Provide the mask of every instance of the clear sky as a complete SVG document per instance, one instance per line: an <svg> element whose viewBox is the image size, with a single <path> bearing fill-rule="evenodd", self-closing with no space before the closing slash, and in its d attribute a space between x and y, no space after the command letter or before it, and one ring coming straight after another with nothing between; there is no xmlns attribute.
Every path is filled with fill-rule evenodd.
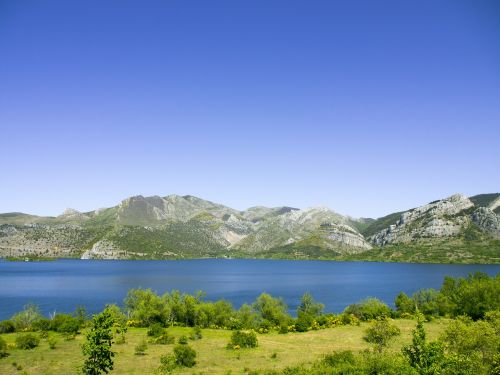
<svg viewBox="0 0 500 375"><path fill-rule="evenodd" d="M461 192L468 195L500 191L500 2L495 0L343 1L236 1L128 1L124 0L36 1L1 0L0 9L0 212L18 211L55 216L69 206L83 211L114 205L130 195L190 194L241 209L256 205L306 207L321 204L351 216L377 217Z"/></svg>

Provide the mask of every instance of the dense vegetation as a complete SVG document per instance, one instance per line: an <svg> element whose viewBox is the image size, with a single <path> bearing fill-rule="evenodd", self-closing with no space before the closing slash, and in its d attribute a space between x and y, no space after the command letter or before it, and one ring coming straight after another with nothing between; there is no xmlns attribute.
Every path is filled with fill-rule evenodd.
<svg viewBox="0 0 500 375"><path fill-rule="evenodd" d="M418 291L411 296L401 293L395 299L396 310L376 299L370 298L349 306L340 314L324 313L324 306L308 294L303 295L295 317L290 314L283 300L264 293L251 304L246 304L235 310L227 301L206 301L202 293L191 295L173 291L160 296L148 289L134 289L129 292L122 308L110 304L90 321L81 307L72 314L57 314L48 319L42 316L36 306L30 305L7 321L0 322L0 372L7 373L6 359L11 354L18 358L17 352L36 353L39 347L47 345L52 352L57 352L64 344L55 338L60 337L69 343L86 338L82 346L85 357L79 368L87 373L97 374L113 368L113 356L120 357L124 352L110 347L126 347L130 340L136 356L147 356L149 351L164 352L157 360L156 369L157 373L182 372L206 360L200 353L205 353L208 344L206 333L210 338L219 331L226 342L217 341L231 358L252 357L251 351L265 350L270 342L266 337L284 337L292 337L288 345L280 349L280 356L286 356L288 351L293 351L293 345L304 346L303 350L313 343L304 338L311 337L326 339L337 331L363 333L358 337L372 347L361 351L362 344L356 349L348 341L338 343L334 352L325 352L313 362L300 364L300 355L291 366L274 370L255 364L244 371L250 373L323 374L497 374L500 369L500 277L477 273L465 278L446 277L440 290L426 289ZM431 341L428 337L423 321L437 321L440 334ZM397 348L394 343L414 325L411 341L404 339ZM274 350L268 359L279 363L278 351ZM14 370L21 364L15 363ZM310 333L314 336L302 336Z"/></svg>

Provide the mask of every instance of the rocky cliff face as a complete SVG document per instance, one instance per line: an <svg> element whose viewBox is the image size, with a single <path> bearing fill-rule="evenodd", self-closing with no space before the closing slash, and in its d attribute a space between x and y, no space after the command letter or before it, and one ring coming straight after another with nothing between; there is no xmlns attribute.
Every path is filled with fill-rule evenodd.
<svg viewBox="0 0 500 375"><path fill-rule="evenodd" d="M480 228L491 235L495 238L500 239L500 216L496 214L489 208L483 207L479 207L472 215L472 221ZM496 208L496 206L493 207Z"/></svg>
<svg viewBox="0 0 500 375"><path fill-rule="evenodd" d="M415 242L424 239L457 237L461 235L471 224L475 224L479 230L486 232L494 236L498 236L498 216L488 208L480 207L474 210L475 206L470 199L459 193L448 198L425 205L402 213L398 221L387 228L370 237L370 241L376 245L381 246L392 244Z"/></svg>

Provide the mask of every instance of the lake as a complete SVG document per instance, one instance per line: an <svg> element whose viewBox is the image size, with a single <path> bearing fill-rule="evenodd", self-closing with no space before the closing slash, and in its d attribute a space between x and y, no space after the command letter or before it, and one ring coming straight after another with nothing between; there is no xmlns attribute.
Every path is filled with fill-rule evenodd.
<svg viewBox="0 0 500 375"><path fill-rule="evenodd" d="M201 260L141 261L60 260L45 262L11 262L0 260L0 319L7 319L29 302L39 305L44 314L51 312L72 312L77 305L84 305L90 313L100 311L107 302L121 304L129 288L150 288L159 293L176 289L184 292L193 293L199 290L206 292L206 300L226 299L238 307L245 302L250 304L262 291L284 298L293 314L303 293L310 292L315 299L323 303L327 312L340 312L348 305L370 296L379 298L392 306L395 296L401 291L410 294L421 288L440 288L444 276L467 276L469 272L481 271L493 275L500 273L500 265L407 264L403 263L353 262L276 260L206 259Z"/></svg>

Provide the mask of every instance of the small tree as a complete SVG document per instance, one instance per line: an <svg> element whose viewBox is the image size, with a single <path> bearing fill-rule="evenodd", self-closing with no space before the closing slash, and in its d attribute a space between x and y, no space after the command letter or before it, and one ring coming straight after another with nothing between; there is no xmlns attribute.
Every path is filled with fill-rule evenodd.
<svg viewBox="0 0 500 375"><path fill-rule="evenodd" d="M390 340L394 337L400 334L400 329L396 326L390 323L388 319L384 317L380 317L365 332L364 340L368 342L375 344L375 347L378 352L382 352L383 348L387 346Z"/></svg>
<svg viewBox="0 0 500 375"><path fill-rule="evenodd" d="M443 359L444 354L442 346L436 342L428 343L426 339L426 334L423 325L423 319L421 315L418 318L416 327L413 333L412 340L412 344L404 347L402 350L404 356L412 367L416 369L419 374L424 375L439 373L439 366Z"/></svg>
<svg viewBox="0 0 500 375"><path fill-rule="evenodd" d="M87 336L87 342L82 345L82 350L86 359L83 366L83 373L89 375L100 375L102 372L107 373L113 369L113 358L115 354L111 349L113 334L111 328L113 325L113 320L110 314L106 310L96 315L92 319L90 331Z"/></svg>
<svg viewBox="0 0 500 375"><path fill-rule="evenodd" d="M324 305L320 303L316 302L310 293L305 293L301 298L301 302L297 310L299 316L302 314L314 317L317 317L321 315L324 309Z"/></svg>
<svg viewBox="0 0 500 375"><path fill-rule="evenodd" d="M39 307L36 305L30 303L30 304L25 305L23 311L20 312L14 315L11 319L15 326L16 330L21 331L26 331L31 330L33 325L38 319L42 318Z"/></svg>

